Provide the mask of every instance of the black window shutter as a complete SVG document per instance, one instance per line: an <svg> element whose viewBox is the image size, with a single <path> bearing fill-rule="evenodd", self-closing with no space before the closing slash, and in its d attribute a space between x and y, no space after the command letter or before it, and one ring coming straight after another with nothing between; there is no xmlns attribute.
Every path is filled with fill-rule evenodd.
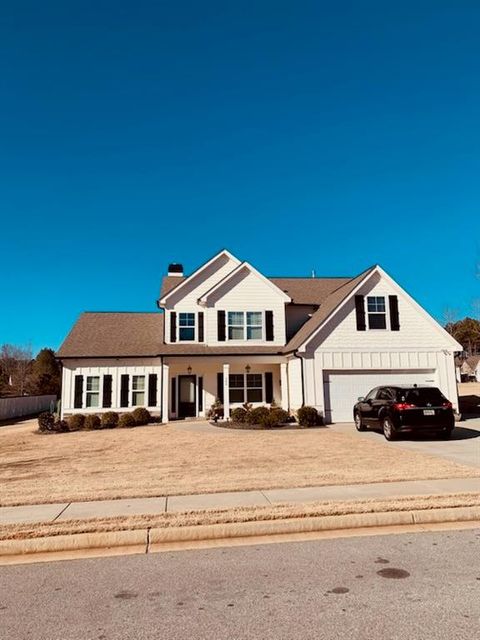
<svg viewBox="0 0 480 640"><path fill-rule="evenodd" d="M390 295L389 298L390 322L390 326L392 331L400 331L399 315L398 302L398 297L395 295Z"/></svg>
<svg viewBox="0 0 480 640"><path fill-rule="evenodd" d="M223 387L224 383L223 377L223 373L217 373L217 396L219 400L223 403L224 399Z"/></svg>
<svg viewBox="0 0 480 640"><path fill-rule="evenodd" d="M273 401L273 374L270 372L266 372L265 375L265 402L271 404Z"/></svg>
<svg viewBox="0 0 480 640"><path fill-rule="evenodd" d="M112 375L107 374L103 376L103 389L102 406L105 408L110 408L112 405Z"/></svg>
<svg viewBox="0 0 480 640"><path fill-rule="evenodd" d="M198 380L198 409L199 411L203 411L203 377L199 377Z"/></svg>
<svg viewBox="0 0 480 640"><path fill-rule="evenodd" d="M74 408L82 408L83 400L83 375L75 375L74 398Z"/></svg>
<svg viewBox="0 0 480 640"><path fill-rule="evenodd" d="M176 316L176 312L171 312L170 315L170 341L172 342L176 342L176 327L177 325L176 320L177 320Z"/></svg>
<svg viewBox="0 0 480 640"><path fill-rule="evenodd" d="M269 310L268 309L265 313L266 327L266 341L273 341L274 339L274 334L273 315L273 311Z"/></svg>
<svg viewBox="0 0 480 640"><path fill-rule="evenodd" d="M121 374L121 382L120 405L122 407L128 407L129 401L129 374Z"/></svg>
<svg viewBox="0 0 480 640"><path fill-rule="evenodd" d="M157 404L157 374L149 374L148 379L148 407L155 407Z"/></svg>
<svg viewBox="0 0 480 640"><path fill-rule="evenodd" d="M366 331L365 310L364 296L360 295L356 295L355 298L356 320L357 328L358 331Z"/></svg>
<svg viewBox="0 0 480 640"><path fill-rule="evenodd" d="M226 316L225 311L218 310L217 315L217 325L218 341L225 341L226 337L225 328L226 328L225 323Z"/></svg>
<svg viewBox="0 0 480 640"><path fill-rule="evenodd" d="M176 414L176 379L174 376L171 381L171 412Z"/></svg>
<svg viewBox="0 0 480 640"><path fill-rule="evenodd" d="M198 316L198 341L200 342L204 342L204 313L199 311Z"/></svg>

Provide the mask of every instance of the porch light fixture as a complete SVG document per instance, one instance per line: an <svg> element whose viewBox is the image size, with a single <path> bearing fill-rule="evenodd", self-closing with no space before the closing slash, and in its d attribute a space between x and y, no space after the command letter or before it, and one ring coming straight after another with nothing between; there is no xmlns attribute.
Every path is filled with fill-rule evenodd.
<svg viewBox="0 0 480 640"><path fill-rule="evenodd" d="M250 373L251 368L250 365L247 364L245 368L245 369L248 375L249 372Z"/></svg>
<svg viewBox="0 0 480 640"><path fill-rule="evenodd" d="M190 366L188 366L187 371L188 374L190 375L192 372L192 367Z"/></svg>

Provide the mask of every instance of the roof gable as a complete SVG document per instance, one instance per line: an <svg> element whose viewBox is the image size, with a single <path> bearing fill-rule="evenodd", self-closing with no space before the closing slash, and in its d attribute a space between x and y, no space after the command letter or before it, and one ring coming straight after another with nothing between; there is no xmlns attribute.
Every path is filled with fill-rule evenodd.
<svg viewBox="0 0 480 640"><path fill-rule="evenodd" d="M461 346L452 337L433 317L388 275L379 265L375 265L335 291L331 294L312 317L292 339L286 347L286 351L299 350L305 350L308 346L330 321L346 307L357 292L361 292L374 277L379 281L384 281L394 293L403 298L428 324L435 332L443 338L445 347L455 351L461 350Z"/></svg>
<svg viewBox="0 0 480 640"><path fill-rule="evenodd" d="M284 350L288 352L294 351L303 346L305 342L312 338L324 324L362 284L365 280L373 271L375 266L363 272L358 276L347 281L331 292L320 307L292 338L286 346Z"/></svg>
<svg viewBox="0 0 480 640"><path fill-rule="evenodd" d="M246 274L252 274L271 289L275 293L282 298L284 302L290 302L291 298L275 284L247 262L243 262L227 275L199 297L199 303L205 305L212 299L218 300L222 297L223 293L230 290L229 285L235 286L235 283Z"/></svg>
<svg viewBox="0 0 480 640"><path fill-rule="evenodd" d="M173 299L178 300L201 284L203 280L213 274L221 268L226 266L230 262L232 265L232 270L240 264L240 260L224 249L218 253L205 263L193 272L190 276L183 278L175 277L176 283L172 282L173 278L168 279L168 287L166 293L163 293L164 287L162 284L162 296L158 301L159 306L164 306L169 299Z"/></svg>

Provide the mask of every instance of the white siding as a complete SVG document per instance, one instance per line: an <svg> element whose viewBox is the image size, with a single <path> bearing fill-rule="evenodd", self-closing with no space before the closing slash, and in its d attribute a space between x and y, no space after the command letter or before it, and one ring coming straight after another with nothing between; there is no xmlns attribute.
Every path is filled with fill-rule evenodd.
<svg viewBox="0 0 480 640"><path fill-rule="evenodd" d="M288 360L288 375L289 395L290 409L295 410L302 406L303 402L302 389L302 361L298 358L294 357Z"/></svg>
<svg viewBox="0 0 480 640"><path fill-rule="evenodd" d="M320 349L315 352L313 373L307 364L306 371L310 371L310 376L315 380L314 384L306 384L307 393L306 404L314 406L324 414L328 403L324 397L324 380L325 372L334 373L354 373L365 376L374 373L381 384L381 375L385 380L384 384L393 383L391 374L398 374L395 382L415 382L430 383L438 386L458 411L458 396L455 375L454 358L453 354L447 351L404 351L400 352L342 351L325 351ZM331 384L337 384L341 378L334 378ZM422 377L424 372L428 374L426 378ZM417 373L422 379L416 379ZM306 364L312 359L305 359Z"/></svg>
<svg viewBox="0 0 480 640"><path fill-rule="evenodd" d="M122 374L137 375L146 375L146 388L145 395L147 403L148 395L148 374L157 373L157 402L156 407L148 407L152 413L159 413L161 404L160 394L161 384L161 367L159 358L155 359L134 359L93 359L63 360L62 415L77 413L102 413L106 411L113 411L124 412L129 411L134 407L120 407L120 387ZM100 405L102 394L102 379L104 375L112 375L112 406L108 408L97 407L93 408L74 408L74 387L76 375L84 375L84 392L85 394L86 376L100 376L101 380L100 389Z"/></svg>
<svg viewBox="0 0 480 640"><path fill-rule="evenodd" d="M235 281L232 287L220 297L216 296L213 306L206 308L206 339L209 344L216 345L220 344L243 345L265 344L270 345L284 345L286 340L285 323L285 303L280 293L275 290L255 274L250 272L244 277ZM217 337L217 310L234 311L261 311L272 310L274 319L274 341L267 342L263 341L229 341L227 331L227 341L219 343Z"/></svg>
<svg viewBox="0 0 480 640"><path fill-rule="evenodd" d="M194 359L182 358L169 358L169 381L168 385L170 390L169 399L169 414L171 418L175 418L176 414L172 413L171 380L181 375L192 375L203 378L203 411L198 414L202 417L206 415L217 397L217 373L223 373L223 364L229 364L229 374L245 374L246 361L238 358L229 357L214 359L198 358ZM253 357L247 360L250 367L250 373L258 373L273 372L273 396L276 403L281 405L280 364L280 359L276 358L277 362L269 362L263 357L255 358ZM230 410L242 404L240 403L230 403ZM176 405L178 408L178 382L176 388L177 401ZM254 406L263 404L263 402L254 403ZM196 400L198 410L198 393ZM191 373L188 372L188 367L191 367Z"/></svg>
<svg viewBox="0 0 480 640"><path fill-rule="evenodd" d="M270 345L284 345L286 341L285 318L285 303L281 292L257 275L246 268L236 275L213 293L206 307L198 303L199 298L222 280L236 268L237 263L225 258L222 263L213 265L190 284L185 285L184 291L180 290L177 295L173 294L165 310L165 341L170 343L170 314L173 310L178 313L183 312L204 312L204 338L206 344L216 345L220 344L245 345L265 344ZM263 340L253 341L228 341L219 343L217 333L217 310L234 311L265 311L272 310L274 317L274 341L267 342Z"/></svg>
<svg viewBox="0 0 480 640"><path fill-rule="evenodd" d="M357 293L366 296L385 296L387 309L387 330L375 330L357 331L354 298L350 299L342 310L332 318L312 341L311 349L321 348L329 351L338 350L357 350L370 351L377 353L394 351L399 352L403 350L410 351L417 348L421 351L428 351L438 349L451 349L453 342L431 318L425 316L410 300L399 287L394 287L385 279L381 278L379 274L374 274ZM398 300L400 327L400 331L393 331L389 330L388 295L398 295Z"/></svg>

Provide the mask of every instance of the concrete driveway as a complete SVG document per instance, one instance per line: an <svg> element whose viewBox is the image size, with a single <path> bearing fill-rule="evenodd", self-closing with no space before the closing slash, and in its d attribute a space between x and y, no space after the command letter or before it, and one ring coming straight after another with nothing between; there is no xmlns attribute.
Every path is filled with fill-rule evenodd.
<svg viewBox="0 0 480 640"><path fill-rule="evenodd" d="M480 468L480 417L456 423L456 427L450 440L440 440L433 436L423 435L401 436L399 440L387 443L390 446L417 451L445 458L454 462L465 465ZM356 432L353 423L337 423L327 427L335 431L346 433L355 433L360 437L368 439L386 442L382 433L369 430L365 432Z"/></svg>

